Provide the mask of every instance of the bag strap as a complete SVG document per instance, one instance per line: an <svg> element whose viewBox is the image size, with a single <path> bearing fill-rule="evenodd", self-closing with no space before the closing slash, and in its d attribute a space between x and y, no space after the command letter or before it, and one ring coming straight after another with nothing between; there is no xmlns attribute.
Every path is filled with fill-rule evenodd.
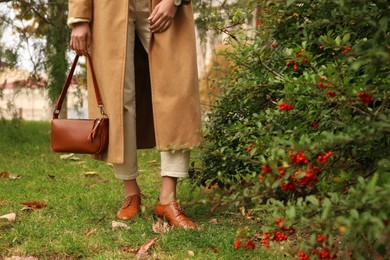
<svg viewBox="0 0 390 260"><path fill-rule="evenodd" d="M70 70L69 71L61 92L60 96L58 98L53 114L53 119L59 117L60 111L62 107L62 104L65 98L73 76L79 57L79 56L80 55L76 54ZM89 53L88 52L85 54L89 64L95 92L97 103L99 108L102 115L103 116L108 116L105 112L103 104L98 85L91 58Z"/></svg>

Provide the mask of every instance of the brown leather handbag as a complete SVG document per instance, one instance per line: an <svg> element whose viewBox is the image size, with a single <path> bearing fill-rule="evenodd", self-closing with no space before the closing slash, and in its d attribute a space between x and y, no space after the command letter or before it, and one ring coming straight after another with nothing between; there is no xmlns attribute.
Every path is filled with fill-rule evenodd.
<svg viewBox="0 0 390 260"><path fill-rule="evenodd" d="M95 91L97 103L101 113L101 117L94 119L60 119L59 117L60 111L68 89L72 79L73 74L79 58L79 54L75 56L73 63L55 107L51 124L51 149L55 152L68 153L91 154L96 155L105 153L107 151L109 135L109 118L105 112L102 100L93 67L90 55L87 52L86 57L89 64Z"/></svg>

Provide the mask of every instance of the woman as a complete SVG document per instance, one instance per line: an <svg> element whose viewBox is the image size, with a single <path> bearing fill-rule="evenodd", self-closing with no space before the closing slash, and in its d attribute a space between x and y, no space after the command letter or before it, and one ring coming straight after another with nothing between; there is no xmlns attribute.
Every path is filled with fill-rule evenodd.
<svg viewBox="0 0 390 260"><path fill-rule="evenodd" d="M200 139L200 112L196 60L194 25L192 7L189 0L145 0L69 0L69 16L68 23L72 28L70 47L80 54L90 50L106 111L110 119L110 137L108 152L97 159L113 163L116 178L123 180L125 199L117 214L118 219L132 219L140 210L140 189L136 180L138 173L136 153L138 148L150 148L156 146L161 152L161 172L162 180L161 191L154 210L155 215L166 219L175 226L196 229L196 225L184 215L176 199L176 186L178 178L188 176L189 150L198 144ZM94 117L99 115L91 81L88 76L90 117Z"/></svg>

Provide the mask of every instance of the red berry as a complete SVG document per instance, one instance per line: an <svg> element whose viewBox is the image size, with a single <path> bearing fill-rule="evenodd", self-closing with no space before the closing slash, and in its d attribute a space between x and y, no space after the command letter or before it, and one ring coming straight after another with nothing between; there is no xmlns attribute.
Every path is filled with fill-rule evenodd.
<svg viewBox="0 0 390 260"><path fill-rule="evenodd" d="M275 49L276 47L277 49L277 45L274 43L270 45L272 46L271 47Z"/></svg>
<svg viewBox="0 0 390 260"><path fill-rule="evenodd" d="M253 240L248 239L245 245L243 246L247 249L245 250L254 249L255 249L255 244L251 241Z"/></svg>
<svg viewBox="0 0 390 260"><path fill-rule="evenodd" d="M262 175L263 175L267 173L272 171L271 167L267 165L263 165L262 168Z"/></svg>
<svg viewBox="0 0 390 260"><path fill-rule="evenodd" d="M283 221L281 218L277 218L275 221L275 223L279 224L280 223Z"/></svg>
<svg viewBox="0 0 390 260"><path fill-rule="evenodd" d="M294 64L293 68L294 70L298 70L299 66L296 64Z"/></svg>
<svg viewBox="0 0 390 260"><path fill-rule="evenodd" d="M240 240L236 240L234 243L234 250L236 250L240 248L241 246L241 241Z"/></svg>
<svg viewBox="0 0 390 260"><path fill-rule="evenodd" d="M294 108L294 106L292 106L286 103L282 103L280 104L279 105L279 109L281 110L288 111Z"/></svg>

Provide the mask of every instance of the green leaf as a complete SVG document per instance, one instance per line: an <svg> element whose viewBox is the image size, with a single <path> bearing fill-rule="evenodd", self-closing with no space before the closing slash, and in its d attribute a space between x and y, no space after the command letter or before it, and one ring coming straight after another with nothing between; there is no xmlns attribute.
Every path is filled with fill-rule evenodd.
<svg viewBox="0 0 390 260"><path fill-rule="evenodd" d="M294 0L287 0L286 3L287 7L294 3L296 1Z"/></svg>
<svg viewBox="0 0 390 260"><path fill-rule="evenodd" d="M335 40L336 45L339 46L340 46L341 42L341 37L339 36L337 36Z"/></svg>
<svg viewBox="0 0 390 260"><path fill-rule="evenodd" d="M294 206L292 206L286 210L286 215L287 215L289 219L294 219L296 215L296 211Z"/></svg>
<svg viewBox="0 0 390 260"><path fill-rule="evenodd" d="M355 219L359 219L359 214L357 210L355 209L351 209L350 212L351 217Z"/></svg>
<svg viewBox="0 0 390 260"><path fill-rule="evenodd" d="M316 206L319 206L319 201L314 195L310 195L306 197L306 201L307 201Z"/></svg>
<svg viewBox="0 0 390 260"><path fill-rule="evenodd" d="M343 40L344 43L347 43L350 39L350 35L351 37L350 33L346 33L348 34L344 35Z"/></svg>

